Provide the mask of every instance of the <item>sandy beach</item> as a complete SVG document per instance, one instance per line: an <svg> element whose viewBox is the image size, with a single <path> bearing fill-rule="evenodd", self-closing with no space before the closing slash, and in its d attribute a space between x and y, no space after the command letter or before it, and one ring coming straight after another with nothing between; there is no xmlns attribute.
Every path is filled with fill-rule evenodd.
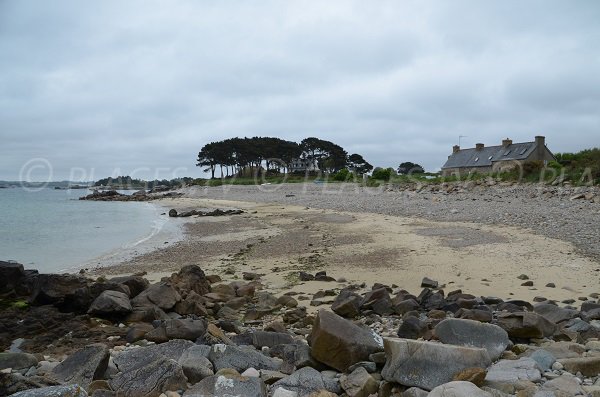
<svg viewBox="0 0 600 397"><path fill-rule="evenodd" d="M462 289L476 295L529 300L539 297L561 301L569 299L582 299L599 292L597 281L600 265L594 258L581 252L573 243L545 236L517 226L489 225L474 222L438 221L412 216L398 216L368 212L352 212L276 203L261 203L238 200L238 194L235 201L229 200L187 197L159 201L166 211L171 208L181 210L215 208L227 209L238 208L244 210L245 214L219 217L169 218L168 222L182 224L185 239L152 252L146 252L117 264L90 269L92 274L109 276L146 272L149 279L155 281L176 271L186 264L197 264L208 274L218 274L224 280L236 280L242 272L259 273L266 288L277 293L293 291L300 293L300 300L308 301L316 291L330 289L340 289L350 284L365 284L369 287L376 282L383 282L417 292L423 277L430 277L445 285L445 291ZM326 271L337 282L298 281L298 271ZM527 275L533 286L523 286L522 274Z"/></svg>

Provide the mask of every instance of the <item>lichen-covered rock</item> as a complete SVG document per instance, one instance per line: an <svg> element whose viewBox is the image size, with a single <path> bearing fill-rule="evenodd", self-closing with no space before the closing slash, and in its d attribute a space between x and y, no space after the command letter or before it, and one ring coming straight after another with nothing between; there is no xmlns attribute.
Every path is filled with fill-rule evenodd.
<svg viewBox="0 0 600 397"><path fill-rule="evenodd" d="M329 311L320 310L316 318L310 338L311 354L315 359L340 371L344 371L349 367L354 364L361 361L367 361L370 354L383 350L383 346L381 337L370 330L362 328L347 320Z"/></svg>
<svg viewBox="0 0 600 397"><path fill-rule="evenodd" d="M107 346L103 344L93 344L85 347L72 354L53 369L51 376L63 383L72 384L77 384L87 389L90 383L94 380L102 378L108 366L109 356L109 350Z"/></svg>
<svg viewBox="0 0 600 397"><path fill-rule="evenodd" d="M64 386L52 386L28 390L19 392L11 395L10 397L87 397L88 395L82 387L78 385L68 385Z"/></svg>
<svg viewBox="0 0 600 397"><path fill-rule="evenodd" d="M183 370L177 361L165 358L160 358L151 362L145 361L141 365L126 372L121 372L114 376L109 382L111 389L123 395L134 397L157 397L162 393L169 390L173 391L187 388L187 379L184 374Z"/></svg>
<svg viewBox="0 0 600 397"><path fill-rule="evenodd" d="M450 382L456 374L465 369L475 367L486 368L491 362L486 349L449 345L438 343L396 338L385 338L384 343L387 360L381 374L385 380L399 383L406 386L415 386L423 389L430 390L442 384Z"/></svg>
<svg viewBox="0 0 600 397"><path fill-rule="evenodd" d="M25 369L29 368L38 364L38 360L35 355L24 353L0 352L0 370L10 368L14 370Z"/></svg>
<svg viewBox="0 0 600 397"><path fill-rule="evenodd" d="M290 375L274 383L272 387L272 391L277 391L277 389L282 388L288 391L296 392L299 397L305 397L321 390L326 390L335 393L340 393L341 389L339 383L336 379L325 378L320 372L310 367L305 367L296 371Z"/></svg>
<svg viewBox="0 0 600 397"><path fill-rule="evenodd" d="M227 368L232 368L239 372L242 372L251 367L257 369L278 370L281 365L281 360L268 357L251 347L244 348L236 346L220 344L213 345L208 355L209 360L212 362L216 371Z"/></svg>
<svg viewBox="0 0 600 397"><path fill-rule="evenodd" d="M256 377L247 377L236 374L218 374L204 379L186 391L183 395L185 397L229 397L233 396L256 397L267 397L266 386L260 378Z"/></svg>

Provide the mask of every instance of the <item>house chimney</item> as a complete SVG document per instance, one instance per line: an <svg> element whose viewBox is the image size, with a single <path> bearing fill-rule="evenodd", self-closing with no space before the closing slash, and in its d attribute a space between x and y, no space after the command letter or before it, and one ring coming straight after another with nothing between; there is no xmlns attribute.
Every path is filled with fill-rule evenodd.
<svg viewBox="0 0 600 397"><path fill-rule="evenodd" d="M544 147L545 145L545 137L543 136L535 136L535 142L537 147Z"/></svg>
<svg viewBox="0 0 600 397"><path fill-rule="evenodd" d="M456 153L460 151L460 146L458 145L454 145L453 148L453 153Z"/></svg>
<svg viewBox="0 0 600 397"><path fill-rule="evenodd" d="M507 138L502 141L502 146L507 147L511 145L513 144L511 143L513 143L511 139Z"/></svg>
<svg viewBox="0 0 600 397"><path fill-rule="evenodd" d="M479 151L483 150L484 148L484 144L482 143L477 143L476 146L476 150Z"/></svg>

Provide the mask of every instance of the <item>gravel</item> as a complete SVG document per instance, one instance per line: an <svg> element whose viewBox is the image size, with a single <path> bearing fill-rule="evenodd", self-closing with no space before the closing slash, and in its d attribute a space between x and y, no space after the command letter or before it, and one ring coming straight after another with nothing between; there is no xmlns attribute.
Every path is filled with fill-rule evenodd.
<svg viewBox="0 0 600 397"><path fill-rule="evenodd" d="M513 184L505 183L492 185L472 182L404 187L387 185L375 188L362 187L356 184L343 183L321 184L314 183L267 185L232 185L217 187L190 187L182 190L187 197L268 203L277 203L352 212L367 212L400 216L418 217L440 221L461 221L497 225L519 226L545 236L564 240L574 243L578 251L600 261L600 189L596 187L572 187L531 184ZM586 194L588 198L572 199Z"/></svg>

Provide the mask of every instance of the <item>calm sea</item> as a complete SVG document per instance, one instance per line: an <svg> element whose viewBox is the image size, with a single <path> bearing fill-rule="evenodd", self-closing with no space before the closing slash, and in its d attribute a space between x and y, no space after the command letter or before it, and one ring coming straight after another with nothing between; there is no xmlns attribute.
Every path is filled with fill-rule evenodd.
<svg viewBox="0 0 600 397"><path fill-rule="evenodd" d="M42 272L57 272L71 270L79 265L93 261L100 265L102 257L121 249L129 249L150 239L164 224L164 216L159 216L164 210L150 203L132 202L111 202L79 201L79 197L88 194L88 190L57 190L48 188L36 191L19 188L2 188L0 192L0 260L14 260Z"/></svg>

